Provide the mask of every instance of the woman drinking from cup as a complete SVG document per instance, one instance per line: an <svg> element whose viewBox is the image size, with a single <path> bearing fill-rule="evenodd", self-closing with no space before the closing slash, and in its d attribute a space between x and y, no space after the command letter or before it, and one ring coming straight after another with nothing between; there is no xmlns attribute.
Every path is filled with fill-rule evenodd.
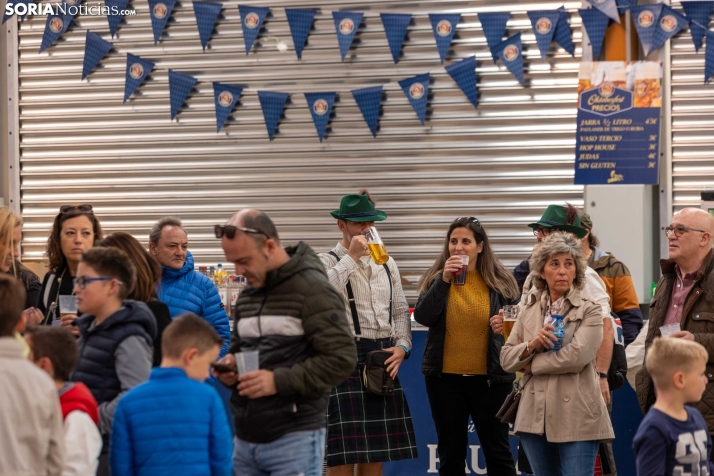
<svg viewBox="0 0 714 476"><path fill-rule="evenodd" d="M565 476L592 476L600 440L615 438L600 389L596 360L596 354L602 340L603 330L602 310L599 304L583 299L580 294L585 278L586 263L580 242L572 235L560 232L553 232L543 240L530 259L531 278L534 285L520 304L520 313L513 330L501 352L501 364L506 371L522 371L525 375L522 381L523 389L514 427L518 434L536 476L560 475ZM560 340L554 335L555 328L550 323L560 315L565 329Z"/></svg>
<svg viewBox="0 0 714 476"><path fill-rule="evenodd" d="M519 293L515 280L494 255L486 233L478 219L471 217L459 217L450 225L442 252L433 265L420 280L418 285L420 294L414 313L415 321L429 327L422 364L432 415L437 433L441 475L463 475L468 443L468 422L471 415L484 452L488 474L514 476L516 471L508 440L509 427L494 416L510 392L515 375L504 371L500 366L499 357L504 337L491 332L488 319L503 307L517 300ZM466 262L465 284L461 286L451 282Z"/></svg>
<svg viewBox="0 0 714 476"><path fill-rule="evenodd" d="M90 249L102 236L101 225L95 216L91 205L62 205L54 221L47 245L47 255L49 259L49 271L44 278L37 308L44 314L43 324L51 324L55 321L63 326L68 327L75 335L79 335L78 329L71 324L77 317L76 312L63 312L59 307L60 302L59 296L72 296L74 287L73 280L83 251Z"/></svg>

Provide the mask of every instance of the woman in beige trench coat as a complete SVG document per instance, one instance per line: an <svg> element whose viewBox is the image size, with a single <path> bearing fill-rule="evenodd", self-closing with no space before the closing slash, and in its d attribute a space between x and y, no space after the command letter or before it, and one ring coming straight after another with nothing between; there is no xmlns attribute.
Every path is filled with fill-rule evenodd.
<svg viewBox="0 0 714 476"><path fill-rule="evenodd" d="M544 239L531 258L531 276L535 286L524 298L519 306L519 317L501 353L501 365L506 372L522 371L524 387L514 429L518 434L536 476L592 476L600 440L615 438L600 388L595 361L598 348L602 340L602 319L600 306L580 297L586 265L580 244L571 234L553 233ZM564 315L565 330L561 349L556 351L550 349L556 340L551 323L551 315Z"/></svg>

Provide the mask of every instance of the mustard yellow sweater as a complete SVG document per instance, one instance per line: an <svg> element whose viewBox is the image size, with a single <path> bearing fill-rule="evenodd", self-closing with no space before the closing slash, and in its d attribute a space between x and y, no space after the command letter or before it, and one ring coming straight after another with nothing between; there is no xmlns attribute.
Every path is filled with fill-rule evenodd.
<svg viewBox="0 0 714 476"><path fill-rule="evenodd" d="M451 285L447 299L446 328L442 371L445 373L487 375L487 352L489 337L490 301L489 289L478 270L468 271L465 286Z"/></svg>

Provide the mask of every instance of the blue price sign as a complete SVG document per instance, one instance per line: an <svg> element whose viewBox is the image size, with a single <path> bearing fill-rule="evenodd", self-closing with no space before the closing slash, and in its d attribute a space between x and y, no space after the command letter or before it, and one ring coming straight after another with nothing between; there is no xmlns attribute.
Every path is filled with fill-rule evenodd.
<svg viewBox="0 0 714 476"><path fill-rule="evenodd" d="M640 62L628 64L621 62L586 63L581 68L579 103L578 111L574 184L658 184L661 95L660 86L662 68L658 62ZM583 69L590 72L590 78L583 78Z"/></svg>

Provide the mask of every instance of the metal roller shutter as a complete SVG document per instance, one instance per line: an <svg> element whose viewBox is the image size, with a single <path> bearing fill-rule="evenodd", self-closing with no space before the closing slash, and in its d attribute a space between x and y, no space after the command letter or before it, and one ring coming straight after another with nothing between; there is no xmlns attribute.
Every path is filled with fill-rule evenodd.
<svg viewBox="0 0 714 476"><path fill-rule="evenodd" d="M146 244L149 226L164 214L183 218L197 266L225 260L211 226L225 221L234 211L247 206L263 209L275 220L285 244L305 240L319 251L328 251L341 236L328 212L337 207L340 196L366 186L390 217L380 228L386 245L404 275L413 285L439 252L447 226L456 216L476 215L487 228L499 257L511 268L528 255L535 240L525 224L535 220L550 202L582 204L582 187L572 183L573 174L576 88L581 36L579 2L567 4L577 52L574 59L554 43L547 59L542 62L525 10L558 8L563 2L421 1L288 2L253 0L245 3L272 7L252 54L245 56L236 0L226 2L208 50L202 52L191 2L178 4L159 44L154 46L147 2L135 1L136 16L127 18L114 41L115 48L86 82L80 82L86 28L110 40L105 17L85 17L55 45L37 55L46 19L35 16L19 28L20 59L21 205L25 221L24 260L41 260L50 224L60 204L92 203L106 231L127 230ZM480 107L475 110L440 64L427 13L432 12L463 13L446 64L476 54ZM521 87L504 66L493 64L476 12L512 11L507 35L523 30L528 88ZM380 132L373 140L349 90L385 83ZM216 133L211 80L248 86L222 133ZM274 141L269 143L256 92L261 89L293 93ZM324 143L318 141L303 92L337 91L339 95ZM422 127L396 81L425 72L432 73L426 126ZM284 8L320 8L301 61L296 59ZM341 63L331 10L365 11L365 16L346 62ZM399 63L393 65L379 12L414 13ZM169 122L168 68L198 77L199 83L176 122ZM153 73L126 104L122 104L127 51L158 63ZM291 49L281 54L268 36L284 40ZM416 301L415 286L406 287L410 303Z"/></svg>
<svg viewBox="0 0 714 476"><path fill-rule="evenodd" d="M689 206L700 207L700 192L704 189L714 189L714 89L711 84L705 85L703 81L704 73L704 46L696 54L692 41L690 29L687 29L671 40L672 127L672 202L674 210ZM672 1L674 7L681 10L681 3Z"/></svg>

